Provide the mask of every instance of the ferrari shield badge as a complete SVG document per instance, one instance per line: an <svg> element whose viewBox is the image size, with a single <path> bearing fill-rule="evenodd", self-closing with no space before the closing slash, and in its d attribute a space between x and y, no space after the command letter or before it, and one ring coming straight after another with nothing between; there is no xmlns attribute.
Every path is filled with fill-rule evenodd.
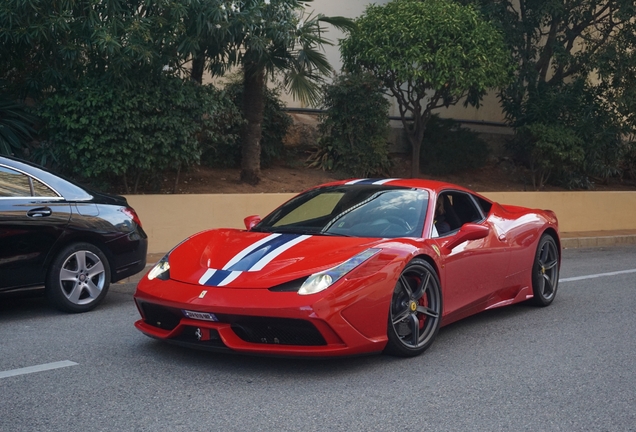
<svg viewBox="0 0 636 432"><path fill-rule="evenodd" d="M439 257L440 256L441 256L440 250L439 249L437 245L432 245L432 247Z"/></svg>

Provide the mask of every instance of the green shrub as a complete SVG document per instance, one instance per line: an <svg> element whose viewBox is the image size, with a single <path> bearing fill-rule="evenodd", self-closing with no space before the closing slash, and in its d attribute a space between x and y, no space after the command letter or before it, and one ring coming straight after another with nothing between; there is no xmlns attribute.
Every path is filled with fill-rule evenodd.
<svg viewBox="0 0 636 432"><path fill-rule="evenodd" d="M0 154L24 157L28 146L35 132L33 128L35 118L30 114L25 106L15 101L14 98L4 91L4 87L0 84Z"/></svg>
<svg viewBox="0 0 636 432"><path fill-rule="evenodd" d="M322 104L326 112L321 118L319 129L321 135L317 149L308 160L308 165L328 170L337 169L348 175L363 177L386 174L390 166L388 155L388 142L389 126L388 113L389 103L383 94L380 82L369 74L345 74L336 78L332 84L324 86Z"/></svg>
<svg viewBox="0 0 636 432"><path fill-rule="evenodd" d="M66 87L50 96L42 103L39 112L45 123L44 134L49 146L55 149L63 169L73 175L100 181L108 181L117 178L123 181L128 192L130 179L137 185L142 177L152 176L165 169L177 169L198 162L202 151L201 140L209 146L221 146L232 140L231 127L238 117L234 107L221 92L210 86L202 86L174 77L163 76L158 78L145 77L137 81L134 86L119 86L106 83L98 79L86 79L73 88Z"/></svg>
<svg viewBox="0 0 636 432"><path fill-rule="evenodd" d="M290 116L283 111L284 106L279 98L279 94L276 90L265 88L264 93L265 97L261 141L261 166L265 167L269 166L275 161L285 156L285 150L283 139L293 122ZM202 162L207 165L221 167L239 167L241 163L241 143L239 138L238 140L228 140L222 145L211 146L202 156ZM233 81L226 86L224 90L232 101L239 112L241 111L243 92L243 84L239 81ZM230 130L233 135L240 137L244 121L236 122Z"/></svg>
<svg viewBox="0 0 636 432"><path fill-rule="evenodd" d="M577 181L576 171L584 159L585 155L583 147L583 142L574 131L565 126L553 125L548 125L541 123L526 124L517 130L518 139L523 140L518 145L527 148L532 176L533 185L536 190L541 190L554 174L562 176L565 180L570 182L569 187L585 187L585 177Z"/></svg>
<svg viewBox="0 0 636 432"><path fill-rule="evenodd" d="M442 119L437 115L433 115L427 124L420 155L420 164L423 172L436 175L452 174L463 170L481 167L486 163L489 153L489 149L487 143L478 137L476 133L460 126L458 122L451 119Z"/></svg>

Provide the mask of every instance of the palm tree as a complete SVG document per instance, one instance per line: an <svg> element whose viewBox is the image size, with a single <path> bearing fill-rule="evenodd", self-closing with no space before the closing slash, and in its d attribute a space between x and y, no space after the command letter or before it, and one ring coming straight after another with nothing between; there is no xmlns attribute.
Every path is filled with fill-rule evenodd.
<svg viewBox="0 0 636 432"><path fill-rule="evenodd" d="M241 181L256 185L260 180L260 152L261 124L263 120L264 100L263 92L268 80L278 76L282 77L284 87L297 99L306 104L312 104L318 100L319 86L332 69L321 48L332 43L323 36L326 30L323 24L327 23L341 29L349 29L354 25L351 20L341 17L327 17L321 14L305 14L305 4L313 0L246 0L240 1L208 0L198 6L199 10L193 14L188 41L192 58L191 78L200 83L204 66L214 75L222 74L229 65L240 65L243 74L244 94L242 108L246 123L242 137L242 162Z"/></svg>

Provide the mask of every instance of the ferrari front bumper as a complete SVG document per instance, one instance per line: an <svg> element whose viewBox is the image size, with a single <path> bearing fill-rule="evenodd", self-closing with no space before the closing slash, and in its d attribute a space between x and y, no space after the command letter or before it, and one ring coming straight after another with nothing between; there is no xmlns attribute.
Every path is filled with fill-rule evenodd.
<svg viewBox="0 0 636 432"><path fill-rule="evenodd" d="M173 281L149 280L145 276L138 286L134 299L143 318L134 325L146 335L172 343L212 351L231 351L254 354L288 356L330 356L353 355L381 352L387 343L386 334L391 289L386 296L385 283L366 280L342 281L339 286L314 295L302 296L294 292L275 292L265 289L236 289L221 287L207 287Z"/></svg>

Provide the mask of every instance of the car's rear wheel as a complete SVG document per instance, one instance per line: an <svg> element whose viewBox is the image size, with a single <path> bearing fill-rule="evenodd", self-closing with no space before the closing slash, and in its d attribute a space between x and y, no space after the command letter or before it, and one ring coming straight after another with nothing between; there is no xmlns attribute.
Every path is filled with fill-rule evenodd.
<svg viewBox="0 0 636 432"><path fill-rule="evenodd" d="M540 239L535 256L532 272L533 296L532 303L538 306L547 306L553 302L557 292L559 273L560 252L554 239L549 234L544 234Z"/></svg>
<svg viewBox="0 0 636 432"><path fill-rule="evenodd" d="M47 276L46 287L47 296L54 306L61 310L68 312L86 312L96 307L104 298L108 290L110 282L110 269L109 264L103 252L98 248L88 243L75 243L61 250L53 261Z"/></svg>
<svg viewBox="0 0 636 432"><path fill-rule="evenodd" d="M387 332L388 342L384 352L393 355L407 357L419 355L427 349L433 342L439 330L442 308L442 299L439 279L433 267L427 262L421 259L413 259L402 272L394 289L390 307Z"/></svg>

